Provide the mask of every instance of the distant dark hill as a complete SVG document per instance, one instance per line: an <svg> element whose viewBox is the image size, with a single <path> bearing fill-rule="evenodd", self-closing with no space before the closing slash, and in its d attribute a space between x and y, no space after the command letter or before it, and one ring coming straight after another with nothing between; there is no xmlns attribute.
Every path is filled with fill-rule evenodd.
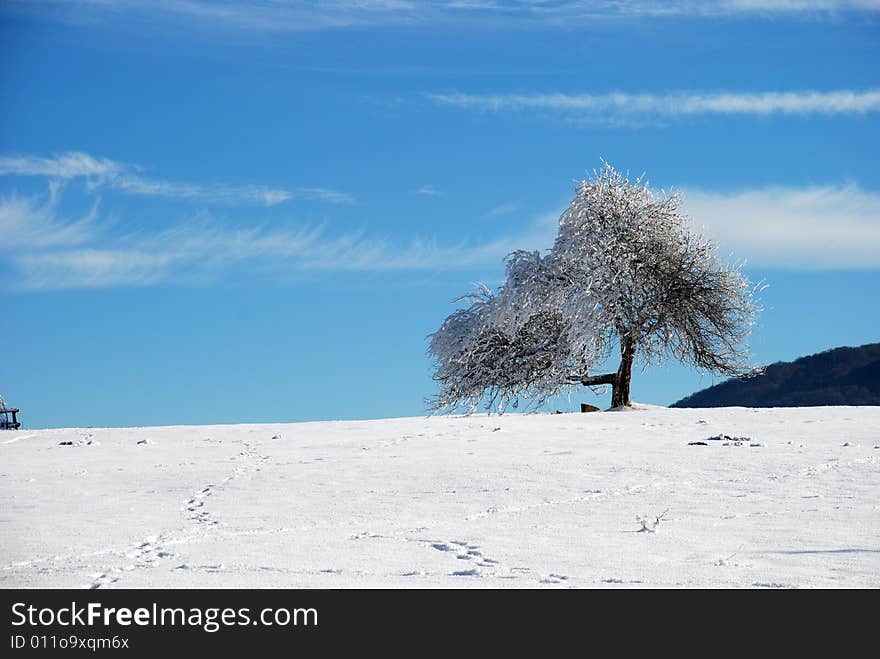
<svg viewBox="0 0 880 659"><path fill-rule="evenodd" d="M800 358L792 362L780 362L768 366L762 375L746 379L733 379L695 393L675 403L671 407L724 407L728 406L765 407L821 406L834 405L880 405L880 342L856 347L843 347Z"/></svg>

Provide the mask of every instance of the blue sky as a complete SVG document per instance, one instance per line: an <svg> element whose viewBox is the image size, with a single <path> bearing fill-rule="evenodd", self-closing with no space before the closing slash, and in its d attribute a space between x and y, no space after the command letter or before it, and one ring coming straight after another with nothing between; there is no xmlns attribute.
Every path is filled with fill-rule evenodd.
<svg viewBox="0 0 880 659"><path fill-rule="evenodd" d="M871 1L763 0L704 2L315 2L37 1L0 4L0 240L0 274L5 312L0 320L0 395L21 408L27 427L285 421L418 415L434 389L425 341L473 282L500 283L507 251L548 248L574 185L605 158L621 169L646 173L654 186L679 189L695 225L718 240L723 252L748 261L747 274L769 284L752 344L757 363L768 363L830 348L880 340L877 292L880 287L880 172L877 167L880 102L880 3ZM672 364L634 375L633 399L664 405L713 382L712 378ZM579 402L608 403L584 390L552 407L573 410Z"/></svg>

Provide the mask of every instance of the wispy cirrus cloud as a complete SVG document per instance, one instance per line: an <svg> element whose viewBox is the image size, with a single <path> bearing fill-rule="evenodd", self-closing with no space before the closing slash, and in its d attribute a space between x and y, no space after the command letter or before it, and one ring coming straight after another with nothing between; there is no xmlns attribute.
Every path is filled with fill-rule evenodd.
<svg viewBox="0 0 880 659"><path fill-rule="evenodd" d="M293 189L293 197L321 201L332 204L343 205L353 205L358 203L357 198L353 195L333 189L317 187L298 187Z"/></svg>
<svg viewBox="0 0 880 659"><path fill-rule="evenodd" d="M153 285L161 283L208 283L220 280L243 268L252 275L276 278L285 274L311 272L384 272L481 269L487 266L500 269L504 256L522 245L520 233L482 244L462 243L442 245L433 240L415 239L401 244L353 233L332 236L322 227L230 227L203 217L148 235L130 234L93 242L46 245L34 243L17 251L7 262L6 285L16 290L50 290ZM538 234L547 236L548 231L540 230Z"/></svg>
<svg viewBox="0 0 880 659"><path fill-rule="evenodd" d="M503 203L489 210L486 214L486 218L494 218L510 214L516 212L520 207L519 203L510 202Z"/></svg>
<svg viewBox="0 0 880 659"><path fill-rule="evenodd" d="M496 28L506 26L517 28L540 26L579 28L597 21L632 20L644 17L657 19L678 17L721 18L759 15L765 17L831 17L847 13L867 13L880 11L880 3L875 0L669 0L662 2L646 0L284 0L95 0L8 0L2 6L8 10L36 13L71 22L118 19L127 16L172 20L182 19L239 30L270 32L298 31L391 25L423 25L464 22Z"/></svg>
<svg viewBox="0 0 880 659"><path fill-rule="evenodd" d="M51 183L48 195L23 196L15 194L0 197L0 235L9 236L8 246L15 247L0 264L0 283L16 290L43 290L152 285L162 283L206 283L219 280L238 270L271 276L307 272L382 272L481 268L488 265L499 267L505 255L519 247L525 237L521 232L483 243L440 244L432 238L414 238L402 243L365 235L362 231L332 235L325 227L289 223L251 226L233 225L203 211L192 219L156 230L127 230L122 222L111 222L99 216L97 199L85 217L71 217L60 212L62 185ZM525 242L533 245L548 233L544 225L538 225Z"/></svg>
<svg viewBox="0 0 880 659"><path fill-rule="evenodd" d="M218 184L204 185L182 182L150 179L135 175L123 175L106 182L109 187L127 194L146 197L156 197L209 203L230 204L250 204L270 206L290 200L294 195L287 190L255 185L230 185Z"/></svg>
<svg viewBox="0 0 880 659"><path fill-rule="evenodd" d="M97 202L84 214L70 215L60 212L60 187L54 183L47 196L24 197L17 195L0 196L0 235L12 238L12 248L0 264L0 283L9 289L42 290L152 285L162 283L209 283L240 273L275 278L287 274L309 272L387 272L492 270L501 273L503 257L517 249L545 250L553 244L560 209L540 215L528 223L513 225L500 237L481 242L467 241L443 243L431 238L389 240L359 232L334 234L325 227L291 223L251 226L233 226L204 212L189 220L153 231L126 231L123 225L101 219ZM683 188L684 207L696 227L719 242L722 253L760 267L816 270L829 269L880 268L880 194L851 184L807 187L770 187L728 192Z"/></svg>
<svg viewBox="0 0 880 659"><path fill-rule="evenodd" d="M8 155L0 156L0 175L40 176L56 179L66 180L76 178L85 178L103 182L118 177L132 167L106 158L96 158L86 153L75 151L71 151L50 157L42 157L30 155Z"/></svg>
<svg viewBox="0 0 880 659"><path fill-rule="evenodd" d="M431 185L425 185L420 187L415 190L415 194L423 196L434 197L442 196L442 193L438 189Z"/></svg>
<svg viewBox="0 0 880 659"><path fill-rule="evenodd" d="M500 94L430 93L425 96L435 104L459 109L489 112L529 112L578 119L611 120L657 118L665 119L701 115L746 115L759 116L782 115L862 115L880 111L880 89L812 91L716 92L682 91L658 94L617 92L598 94L539 93L523 94Z"/></svg>
<svg viewBox="0 0 880 659"><path fill-rule="evenodd" d="M69 247L84 244L96 239L100 231L97 222L99 200L95 200L88 213L81 217L72 218L61 215L58 209L58 204L60 197L60 184L52 183L49 187L48 198L11 194L0 196L0 235L6 248L28 248Z"/></svg>
<svg viewBox="0 0 880 659"><path fill-rule="evenodd" d="M296 187L285 189L253 184L239 185L221 183L203 184L156 179L142 175L142 167L74 151L47 157L28 155L10 155L0 156L0 175L37 176L58 180L85 179L90 189L107 188L131 195L223 204L243 204L271 206L297 198L320 201L333 204L353 204L357 201L352 195L333 189L317 187Z"/></svg>

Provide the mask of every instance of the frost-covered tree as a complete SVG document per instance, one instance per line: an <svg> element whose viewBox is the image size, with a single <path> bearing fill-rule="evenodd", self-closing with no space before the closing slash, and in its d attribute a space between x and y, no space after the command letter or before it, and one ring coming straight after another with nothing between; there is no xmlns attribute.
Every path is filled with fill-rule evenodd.
<svg viewBox="0 0 880 659"><path fill-rule="evenodd" d="M735 377L749 372L745 342L759 309L754 297L756 290L737 267L720 261L716 245L692 230L680 207L678 195L652 191L641 177L633 182L607 165L577 187L574 200L560 218L557 238L548 253L517 251L507 257L507 279L495 294L484 287L460 299L470 300L470 305L451 314L431 337L428 353L435 361L440 394L430 405L436 410L465 408L472 412L483 400L500 410L523 399L538 403L572 385L612 386L612 407L630 406L630 382L634 363L657 364L670 356L704 370ZM615 373L595 374L591 371L615 352L619 352L621 364Z"/></svg>

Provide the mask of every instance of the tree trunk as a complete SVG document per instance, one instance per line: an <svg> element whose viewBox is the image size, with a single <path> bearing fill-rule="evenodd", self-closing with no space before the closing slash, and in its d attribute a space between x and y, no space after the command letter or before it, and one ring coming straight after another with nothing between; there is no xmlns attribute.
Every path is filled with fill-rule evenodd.
<svg viewBox="0 0 880 659"><path fill-rule="evenodd" d="M631 406L630 393L630 384L632 372L632 366L635 355L635 344L631 339L621 338L621 362L617 372L590 376L570 376L569 380L574 382L578 381L585 386L612 385L611 408Z"/></svg>
<svg viewBox="0 0 880 659"><path fill-rule="evenodd" d="M612 393L611 408L627 406L631 406L630 393L630 384L632 372L632 366L635 354L635 346L632 340L625 337L621 337L621 362L616 376L615 381L612 385Z"/></svg>

